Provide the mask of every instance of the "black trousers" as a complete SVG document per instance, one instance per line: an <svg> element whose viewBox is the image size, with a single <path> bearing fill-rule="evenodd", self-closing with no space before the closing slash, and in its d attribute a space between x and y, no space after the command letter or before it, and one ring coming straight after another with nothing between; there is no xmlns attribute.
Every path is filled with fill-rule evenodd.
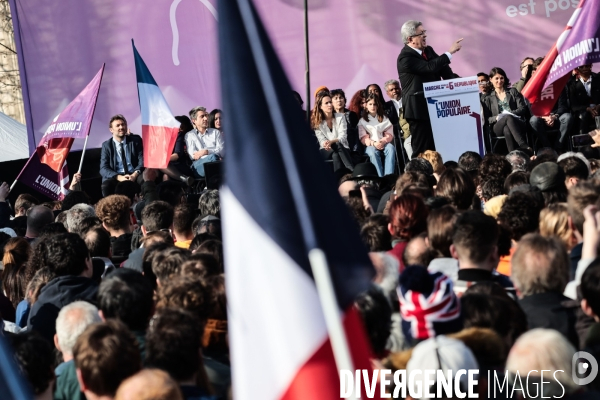
<svg viewBox="0 0 600 400"><path fill-rule="evenodd" d="M103 197L106 197L115 193L115 191L116 187L119 182L116 178L116 177L109 179L102 182L101 187ZM140 185L142 185L143 181L142 173L140 173L136 180L136 182Z"/></svg>
<svg viewBox="0 0 600 400"><path fill-rule="evenodd" d="M350 152L342 145L338 143L333 143L331 146L331 150L320 149L321 155L327 160L332 158L334 166L334 171L337 171L342 168L345 168L352 172L354 169L354 164Z"/></svg>
<svg viewBox="0 0 600 400"><path fill-rule="evenodd" d="M409 125L411 137L411 144L413 152L411 158L417 158L419 154L420 154L427 150L436 150L431 124L429 120L406 119Z"/></svg>
<svg viewBox="0 0 600 400"><path fill-rule="evenodd" d="M504 136L506 141L508 151L510 152L514 150L518 147L523 147L527 146L525 139L526 130L525 122L520 119L516 118L511 115L507 115L495 123L493 127L493 131L496 136ZM516 141L517 146L514 145Z"/></svg>

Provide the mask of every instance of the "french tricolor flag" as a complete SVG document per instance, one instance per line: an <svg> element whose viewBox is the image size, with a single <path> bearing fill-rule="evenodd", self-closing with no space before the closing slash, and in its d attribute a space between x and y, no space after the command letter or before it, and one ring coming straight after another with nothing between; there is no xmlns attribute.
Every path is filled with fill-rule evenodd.
<svg viewBox="0 0 600 400"><path fill-rule="evenodd" d="M144 145L144 166L147 168L166 168L178 134L180 124L174 117L164 97L155 80L137 50L132 40L134 56L139 100L140 104L142 124L142 137Z"/></svg>
<svg viewBox="0 0 600 400"><path fill-rule="evenodd" d="M225 158L225 183L221 190L229 327L234 398L238 400L273 399L340 399L339 365L345 349L347 357L345 367L370 370L370 351L362 323L353 305L355 296L369 287L374 270L349 211L338 193L333 174L323 161L301 110L292 95L292 90L260 20L249 0L221 0L218 5L220 15L219 34L221 84L224 114L227 119L228 133L227 154ZM313 278L314 255L324 254L332 284L331 303L326 303L320 280ZM333 304L333 317L338 323L340 336L334 335L326 304Z"/></svg>

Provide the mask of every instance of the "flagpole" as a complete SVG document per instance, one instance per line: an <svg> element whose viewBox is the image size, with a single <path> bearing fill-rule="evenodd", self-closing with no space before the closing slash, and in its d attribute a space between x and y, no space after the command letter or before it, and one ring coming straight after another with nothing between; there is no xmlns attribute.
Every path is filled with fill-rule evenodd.
<svg viewBox="0 0 600 400"><path fill-rule="evenodd" d="M354 367L349 348L344 328L340 316L340 312L335 295L333 284L325 254L321 249L316 248L311 250L308 255L325 320L335 360L338 370L350 370L354 375ZM353 389L349 399L356 400Z"/></svg>
<svg viewBox="0 0 600 400"><path fill-rule="evenodd" d="M353 365L343 326L341 325L340 314L325 255L322 250L318 248L314 227L300 175L297 168L298 163L297 156L287 135L284 112L279 103L277 93L269 67L266 62L265 50L260 40L250 40L250 44L260 81L265 91L265 96L270 106L268 110L273 120L276 139L282 152L285 172L288 178L290 191L298 213L305 248L308 252L309 260L312 269L314 263L317 267L320 282L325 297L319 296L322 307L327 310L328 319L327 326L338 371L343 369L354 371ZM259 38L260 36L256 20L249 0L237 0L242 18L249 37ZM308 97L306 103L311 104Z"/></svg>
<svg viewBox="0 0 600 400"><path fill-rule="evenodd" d="M86 134L86 137L82 151L78 173L81 173L83 163L86 149L87 144L89 136L89 132L87 136Z"/></svg>
<svg viewBox="0 0 600 400"><path fill-rule="evenodd" d="M16 184L18 180L22 174L22 172L26 169L32 158L37 152L37 150L35 150L30 157L12 184L9 189L9 193L10 193Z"/></svg>
<svg viewBox="0 0 600 400"><path fill-rule="evenodd" d="M308 0L304 0L304 27L305 61L305 78L306 100L306 120L310 122L310 108L311 104L310 81L310 73L309 50L309 36L308 13Z"/></svg>

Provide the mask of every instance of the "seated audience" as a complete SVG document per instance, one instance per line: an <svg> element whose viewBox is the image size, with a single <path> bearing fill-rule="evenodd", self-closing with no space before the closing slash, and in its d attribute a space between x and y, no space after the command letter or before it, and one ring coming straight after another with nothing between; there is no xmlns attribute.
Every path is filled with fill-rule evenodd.
<svg viewBox="0 0 600 400"><path fill-rule="evenodd" d="M571 81L568 87L569 91L569 99L572 113L574 118L580 119L580 133L587 133L597 128L595 120L596 116L600 113L600 86L598 83L598 74L592 72L592 64L584 64L575 69L578 75L577 78Z"/></svg>
<svg viewBox="0 0 600 400"><path fill-rule="evenodd" d="M515 89L510 87L510 82L506 74L503 69L496 67L490 71L489 77L494 89L482 101L484 117L485 122L496 136L505 138L506 144L509 152L515 150L517 147L531 150L526 141L526 127L525 122L522 118L527 114L527 108L523 96Z"/></svg>
<svg viewBox="0 0 600 400"><path fill-rule="evenodd" d="M377 172L380 177L387 175L393 174L396 166L396 150L393 144L393 127L390 121L384 114L384 107L379 96L371 93L367 99L366 109L362 112L358 127L359 131L359 137L362 144L366 146L366 153L369 157L371 162L375 165Z"/></svg>
<svg viewBox="0 0 600 400"><path fill-rule="evenodd" d="M100 167L100 173L102 176L102 194L104 197L113 194L118 183L122 181L135 181L141 185L142 183L142 174L144 166L143 147L143 142L141 137L133 134L129 134L127 122L123 115L118 114L112 117L109 122L109 129L112 135L110 139L106 140L102 145Z"/></svg>
<svg viewBox="0 0 600 400"><path fill-rule="evenodd" d="M224 146L223 137L220 132L216 129L208 127L208 114L205 107L195 107L189 113L194 129L186 133L185 140L187 148L187 152L192 162L192 169L197 178L205 178L204 164L221 160Z"/></svg>
<svg viewBox="0 0 600 400"><path fill-rule="evenodd" d="M334 171L338 171L344 168L349 171L353 171L354 167L350 152L347 133L348 129L346 120L344 114L334 113L330 92L322 91L317 95L315 106L312 112L311 121L311 126L314 131L320 147L320 151L323 157L327 160L333 160L333 167Z"/></svg>

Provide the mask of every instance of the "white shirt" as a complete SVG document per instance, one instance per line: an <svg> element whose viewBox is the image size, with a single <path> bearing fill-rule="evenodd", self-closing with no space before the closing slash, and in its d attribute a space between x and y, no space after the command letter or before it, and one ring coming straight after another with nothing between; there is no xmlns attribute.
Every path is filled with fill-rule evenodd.
<svg viewBox="0 0 600 400"><path fill-rule="evenodd" d="M345 115L341 113L334 113L334 117L332 123L332 129L329 129L326 120L322 121L318 128L315 130L315 134L319 142L320 147L324 149L323 143L328 140L338 139L339 143L346 148L350 148L347 139L347 125Z"/></svg>
<svg viewBox="0 0 600 400"><path fill-rule="evenodd" d="M400 113L400 109L402 108L402 102L401 98L400 100L391 99L396 109L396 113L399 117Z"/></svg>
<svg viewBox="0 0 600 400"><path fill-rule="evenodd" d="M368 136L372 141L376 142L381 141L384 137L388 136L390 143L393 138L393 127L389 119L384 116L383 121L379 122L377 118L370 115L368 115L369 121L365 121L362 117L359 121L358 127L359 131L359 138L362 142L363 137Z"/></svg>
<svg viewBox="0 0 600 400"><path fill-rule="evenodd" d="M113 142L115 146L117 155L117 160L116 171L119 175L124 173L123 161L121 157L121 145L125 153L127 168L128 166L128 171L131 175L134 171L134 169L131 163L131 155L127 155L128 151L125 145L128 138L124 137L121 142L119 142L113 138Z"/></svg>
<svg viewBox="0 0 600 400"><path fill-rule="evenodd" d="M587 95L591 97L591 87L592 77L591 74L587 81L584 81L583 78L580 77L579 79L582 83L587 93Z"/></svg>
<svg viewBox="0 0 600 400"><path fill-rule="evenodd" d="M417 49L411 46L408 47L410 47L414 50L420 55L422 55L422 50ZM443 53L446 54L451 61L452 55L452 54L448 52Z"/></svg>
<svg viewBox="0 0 600 400"><path fill-rule="evenodd" d="M223 138L219 130L212 128L207 128L206 132L202 135L196 128L185 134L185 140L189 157L194 161L194 153L201 150L208 150L208 154L201 157L202 158L206 157L210 154L215 154L221 158L224 145Z"/></svg>

